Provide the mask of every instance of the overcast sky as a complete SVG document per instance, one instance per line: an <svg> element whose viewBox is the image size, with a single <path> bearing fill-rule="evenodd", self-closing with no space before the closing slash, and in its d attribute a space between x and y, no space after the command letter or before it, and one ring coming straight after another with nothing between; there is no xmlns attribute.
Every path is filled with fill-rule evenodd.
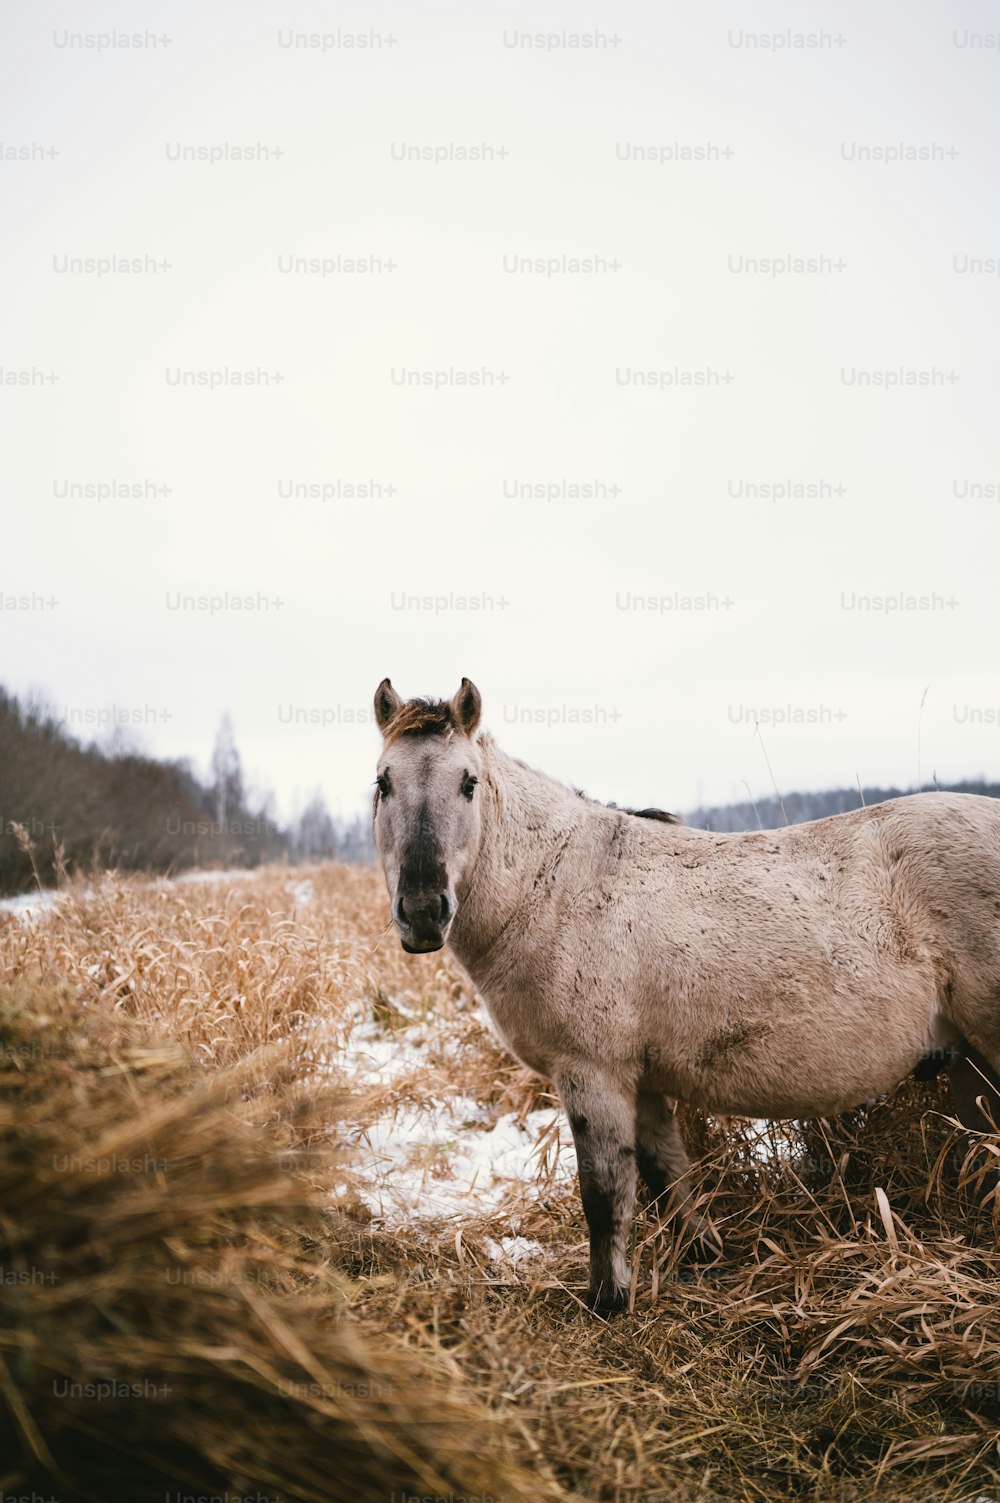
<svg viewBox="0 0 1000 1503"><path fill-rule="evenodd" d="M771 792L765 749L780 790L1000 773L1000 678L997 635L1000 18L986 3L872 5L403 4L68 5L42 2L4 20L1 379L4 497L0 680L18 692L38 687L77 723L118 709L150 752L207 762L220 713L231 712L246 767L274 787L286 815L317 785L342 813L362 806L378 749L368 707L383 674L404 694L449 695L465 673L483 690L486 720L506 748L601 797L680 808Z"/></svg>

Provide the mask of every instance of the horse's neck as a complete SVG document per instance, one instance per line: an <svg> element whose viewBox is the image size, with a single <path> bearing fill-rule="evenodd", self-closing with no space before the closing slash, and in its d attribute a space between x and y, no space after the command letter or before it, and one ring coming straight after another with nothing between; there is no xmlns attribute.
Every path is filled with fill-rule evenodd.
<svg viewBox="0 0 1000 1503"><path fill-rule="evenodd" d="M477 963L488 955L511 920L528 903L534 879L548 852L566 839L567 832L579 825L585 816L586 804L570 790L509 757L490 740L483 744L482 839L476 860L461 897L450 942L459 958L476 980Z"/></svg>

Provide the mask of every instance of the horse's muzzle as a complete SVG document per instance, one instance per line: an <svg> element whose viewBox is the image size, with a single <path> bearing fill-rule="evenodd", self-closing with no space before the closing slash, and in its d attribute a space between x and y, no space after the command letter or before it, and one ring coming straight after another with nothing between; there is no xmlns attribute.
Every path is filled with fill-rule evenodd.
<svg viewBox="0 0 1000 1503"><path fill-rule="evenodd" d="M407 938L401 936L401 945L404 951L409 954L425 954L435 952L443 948L445 941L443 936L424 939L417 943L410 943ZM411 939L416 937L411 935Z"/></svg>
<svg viewBox="0 0 1000 1503"><path fill-rule="evenodd" d="M455 906L447 893L420 893L398 897L394 906L393 915L404 951L412 954L431 953L444 947L454 916Z"/></svg>

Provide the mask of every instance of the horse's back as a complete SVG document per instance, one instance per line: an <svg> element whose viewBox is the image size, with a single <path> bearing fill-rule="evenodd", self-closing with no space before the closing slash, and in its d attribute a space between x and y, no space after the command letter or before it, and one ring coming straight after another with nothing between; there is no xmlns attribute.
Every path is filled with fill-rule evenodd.
<svg viewBox="0 0 1000 1503"><path fill-rule="evenodd" d="M675 1094L725 1109L779 1115L795 1100L849 1101L888 1087L955 1026L967 1036L973 1024L1000 1012L1000 802L973 795L912 795L811 823L728 836L680 829L662 833L655 874L643 876L644 900L630 906L644 961L641 1011L651 1037L660 1034L677 1071ZM654 841L646 837L643 866L651 861Z"/></svg>

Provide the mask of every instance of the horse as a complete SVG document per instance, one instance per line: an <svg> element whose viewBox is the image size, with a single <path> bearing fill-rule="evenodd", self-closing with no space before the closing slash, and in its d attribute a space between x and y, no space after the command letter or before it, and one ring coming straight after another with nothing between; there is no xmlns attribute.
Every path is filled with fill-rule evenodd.
<svg viewBox="0 0 1000 1503"><path fill-rule="evenodd" d="M948 1059L955 1110L964 1127L990 1132L1000 1112L1000 801L971 795L924 792L782 829L729 834L697 830L658 810L631 811L598 803L505 753L480 727L481 695L465 677L451 700L402 699L385 678L375 691L375 719L383 739L373 798L373 829L402 949L421 955L448 946L480 993L500 1036L523 1063L553 1081L571 1126L590 1241L589 1306L604 1315L628 1307L630 1278L627 1249L640 1175L658 1212L673 1217L689 1203L688 1162L672 1103L679 1100L709 1112L777 1119L832 1117L890 1089L923 1061Z"/></svg>

